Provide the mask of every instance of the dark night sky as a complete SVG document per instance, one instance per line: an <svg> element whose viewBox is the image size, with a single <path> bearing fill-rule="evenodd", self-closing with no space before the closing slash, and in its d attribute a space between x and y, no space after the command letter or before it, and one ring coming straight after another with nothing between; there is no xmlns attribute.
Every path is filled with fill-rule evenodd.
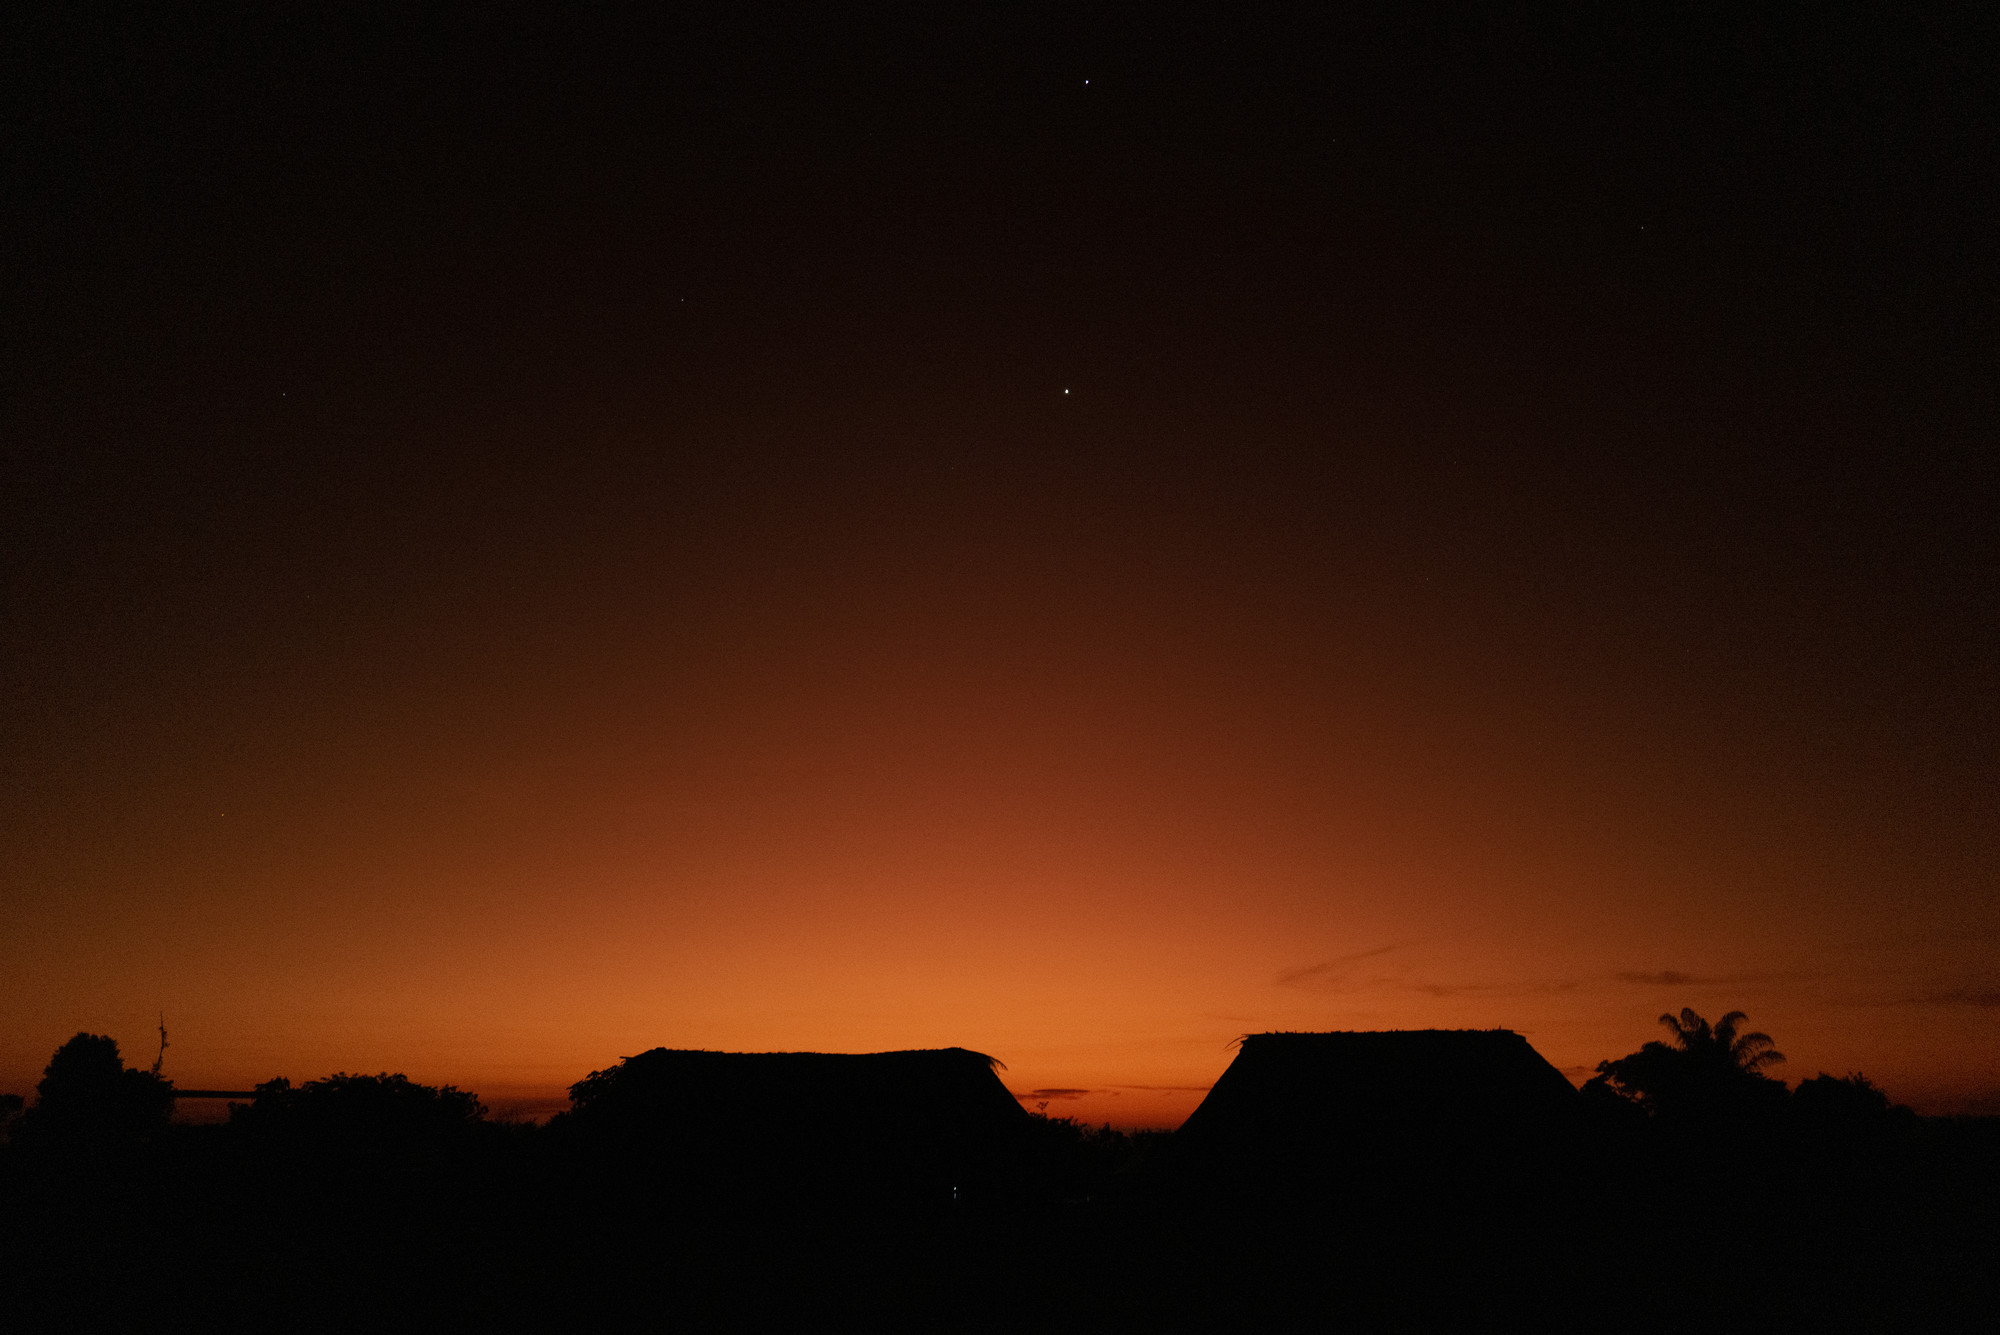
<svg viewBox="0 0 2000 1335"><path fill-rule="evenodd" d="M164 1007L188 1084L387 1067L532 1098L643 1046L866 1049L962 1042L1005 1058L1015 1087L1088 1088L1088 1116L1176 1121L1246 1029L1507 1024L1567 1069L1634 1048L1663 1008L1745 1009L1792 1054L1789 1076L1863 1068L1921 1107L1995 1107L2000 900L1995 893L1995 211L2000 135L1987 15L1724 6L1002 8L614 11L29 6L3 20L4 459L0 1087L25 1089L56 1042L83 1026L141 1042Z"/></svg>

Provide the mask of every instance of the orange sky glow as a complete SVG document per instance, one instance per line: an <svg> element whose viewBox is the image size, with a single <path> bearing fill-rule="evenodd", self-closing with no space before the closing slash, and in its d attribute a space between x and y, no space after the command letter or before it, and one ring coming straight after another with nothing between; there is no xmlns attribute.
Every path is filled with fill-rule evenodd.
<svg viewBox="0 0 2000 1335"><path fill-rule="evenodd" d="M1987 144L1927 102L1857 101L1845 54L1810 98L1769 43L1664 46L1609 13L1558 60L1535 25L1314 12L1233 46L1202 30L1078 21L1060 40L1011 12L816 35L651 6L637 27L386 27L377 43L312 14L214 22L215 76L179 75L180 39L22 92L36 112L10 229L0 516L0 1090L29 1094L55 1047L80 1029L109 1034L143 1067L165 1013L165 1073L187 1089L380 1070L476 1090L495 1108L546 1115L585 1074L648 1048L862 1051L959 1045L993 1055L1030 1107L1128 1127L1178 1125L1250 1031L1511 1027L1573 1079L1657 1036L1663 1010L1742 1011L1787 1054L1786 1079L1859 1071L1919 1110L2000 1112L2000 912L1991 311Z"/></svg>
<svg viewBox="0 0 2000 1335"><path fill-rule="evenodd" d="M1997 950L1991 904L1969 896L1992 839L1906 805L1900 776L1823 770L1811 736L1722 674L1668 675L1613 628L1543 619L1508 571L1443 571L1447 584L1365 563L1289 584L1267 573L1285 554L1220 552L1202 571L1149 568L1133 527L1176 524L1085 495L1028 543L968 492L928 513L796 500L750 529L725 520L712 551L751 553L708 589L672 588L642 559L597 589L522 586L577 550L496 557L505 610L417 591L401 605L316 608L300 586L283 651L234 675L189 682L83 727L15 859L0 1081L24 1092L55 1045L78 1028L113 1033L143 1063L161 1010L173 1038L165 1070L187 1088L384 1069L477 1089L495 1105L543 1112L586 1072L652 1046L847 1051L966 1045L1004 1060L1009 1088L1056 1113L1127 1125L1176 1125L1227 1063L1235 1035L1272 1029L1513 1027L1573 1078L1651 1037L1662 1009L1744 1010L1790 1054L1789 1076L1861 1069L1904 1099L1940 1109L1991 1098L2000 1038L1983 985Z"/></svg>

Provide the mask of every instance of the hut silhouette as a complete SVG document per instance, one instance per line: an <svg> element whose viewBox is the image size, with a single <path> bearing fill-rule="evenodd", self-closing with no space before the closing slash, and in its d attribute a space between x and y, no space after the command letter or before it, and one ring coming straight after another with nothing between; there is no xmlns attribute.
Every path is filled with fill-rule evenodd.
<svg viewBox="0 0 2000 1335"><path fill-rule="evenodd" d="M1183 1184L1238 1195L1379 1194L1421 1188L1431 1193L1513 1184L1542 1176L1578 1131L1579 1094L1559 1072L1512 1030L1261 1033L1241 1038L1237 1056L1174 1138L1174 1166Z"/></svg>
<svg viewBox="0 0 2000 1335"><path fill-rule="evenodd" d="M996 1076L996 1059L961 1048L859 1054L726 1052L658 1048L621 1061L571 1086L572 1109L554 1120L561 1133L587 1151L611 1155L629 1169L671 1179L678 1189L786 1202L891 1200L966 1201L999 1191L1024 1143L1031 1119Z"/></svg>

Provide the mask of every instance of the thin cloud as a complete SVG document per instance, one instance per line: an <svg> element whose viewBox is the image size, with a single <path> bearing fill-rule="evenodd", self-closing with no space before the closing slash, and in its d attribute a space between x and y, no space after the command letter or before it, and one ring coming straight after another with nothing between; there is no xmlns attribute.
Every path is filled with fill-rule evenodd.
<svg viewBox="0 0 2000 1335"><path fill-rule="evenodd" d="M1661 970L1657 971L1619 971L1614 976L1618 981L1630 984L1652 986L1678 986L1698 984L1707 981L1677 970Z"/></svg>
<svg viewBox="0 0 2000 1335"><path fill-rule="evenodd" d="M1501 984L1452 984L1424 983L1410 985L1412 990L1436 997L1447 997L1472 994L1492 994L1501 991Z"/></svg>
<svg viewBox="0 0 2000 1335"><path fill-rule="evenodd" d="M1275 980L1278 985L1319 990L1337 989L1346 983L1347 972L1357 963L1384 955L1401 948L1401 944L1392 944L1338 957L1282 973Z"/></svg>
<svg viewBox="0 0 2000 1335"><path fill-rule="evenodd" d="M1978 1008L2000 1008L2000 989L1958 989L1932 994L1916 999L1917 1004L1952 1006L1968 1006Z"/></svg>
<svg viewBox="0 0 2000 1335"><path fill-rule="evenodd" d="M1092 1089L1078 1088L1049 1088L1014 1094L1015 1099L1023 1101L1058 1101L1076 1099L1098 1092Z"/></svg>
<svg viewBox="0 0 2000 1335"><path fill-rule="evenodd" d="M1654 971L1636 970L1615 972L1612 977L1615 981L1633 986L1670 987L1698 986L1703 987L1756 987L1774 984L1796 984L1822 982L1834 979L1836 975L1824 969L1759 970L1719 975L1698 975L1672 969Z"/></svg>
<svg viewBox="0 0 2000 1335"><path fill-rule="evenodd" d="M1542 995L1573 990L1579 985L1571 979L1539 982L1469 983L1461 984L1431 983L1410 984L1411 990L1442 998L1466 995L1475 996L1501 996L1505 997Z"/></svg>

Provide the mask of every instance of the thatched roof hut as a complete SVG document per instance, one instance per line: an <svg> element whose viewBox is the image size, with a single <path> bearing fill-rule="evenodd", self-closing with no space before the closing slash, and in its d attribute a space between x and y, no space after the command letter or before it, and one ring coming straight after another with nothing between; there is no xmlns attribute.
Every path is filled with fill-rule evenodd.
<svg viewBox="0 0 2000 1335"><path fill-rule="evenodd" d="M674 1176L682 1184L771 1192L790 1198L827 1192L910 1195L944 1199L994 1178L1019 1145L1030 1118L995 1075L995 1059L961 1048L859 1054L743 1053L658 1048L626 1059L571 1086L572 1110L557 1118L563 1133L580 1144Z"/></svg>
<svg viewBox="0 0 2000 1335"><path fill-rule="evenodd" d="M1566 1079L1514 1031L1426 1031L1268 1033L1245 1036L1233 1062L1175 1137L1175 1155L1184 1172L1213 1184L1226 1181L1251 1191L1383 1187L1464 1182L1516 1172L1543 1162L1575 1130L1579 1096Z"/></svg>

